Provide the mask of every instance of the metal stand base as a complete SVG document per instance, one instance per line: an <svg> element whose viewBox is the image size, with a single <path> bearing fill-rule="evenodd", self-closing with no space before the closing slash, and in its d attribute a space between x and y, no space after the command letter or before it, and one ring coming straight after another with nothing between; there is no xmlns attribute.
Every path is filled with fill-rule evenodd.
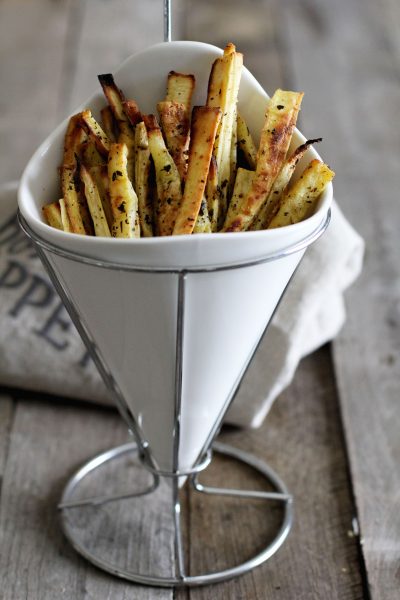
<svg viewBox="0 0 400 600"><path fill-rule="evenodd" d="M199 483L197 473L190 475L186 484L192 485L196 493L250 499L282 502L283 518L274 539L260 552L239 565L222 570L193 575L186 573L186 560L181 529L181 508L179 498L179 478L164 477L148 471L139 461L136 443L129 443L102 453L85 464L68 482L59 505L64 532L75 549L93 564L114 575L142 584L156 586L196 586L219 582L242 574L263 563L279 549L288 535L292 522L292 499L284 484L270 467L252 455L224 444L214 442L212 450L254 468L276 491L270 492L208 487Z"/></svg>

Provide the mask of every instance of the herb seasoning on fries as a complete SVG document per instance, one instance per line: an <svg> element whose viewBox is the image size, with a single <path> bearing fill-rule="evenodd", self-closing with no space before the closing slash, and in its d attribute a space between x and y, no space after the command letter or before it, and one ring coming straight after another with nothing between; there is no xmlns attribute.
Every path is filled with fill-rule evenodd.
<svg viewBox="0 0 400 600"><path fill-rule="evenodd" d="M243 117L238 111L237 104L243 61L243 55L230 43L226 47L222 56L214 61L209 78L206 106L190 107L195 84L195 75L173 72L168 73L166 97L156 105L160 116L142 114L134 99L126 99L110 74L98 76L108 104L101 111L100 125L88 109L70 118L65 137L63 160L60 170L61 199L43 207L43 215L49 226L72 233L107 237L132 238L218 232L236 232L281 227L301 221L313 213L318 198L334 176L334 172L320 160L312 160L297 180L292 184L292 176L298 163L310 145L321 139L310 140L300 146L289 156L288 151L304 94L277 89L267 106L258 150Z"/></svg>

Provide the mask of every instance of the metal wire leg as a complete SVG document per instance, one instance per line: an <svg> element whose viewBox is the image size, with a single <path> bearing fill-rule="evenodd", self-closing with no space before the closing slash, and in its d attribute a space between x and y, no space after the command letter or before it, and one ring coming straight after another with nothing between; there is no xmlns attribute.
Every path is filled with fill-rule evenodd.
<svg viewBox="0 0 400 600"><path fill-rule="evenodd" d="M198 480L199 474L196 473L191 476L190 480L193 488L198 492L210 495L214 495L235 497L247 499L249 498L253 499L268 500L287 502L292 502L293 496L286 492L269 492L250 490L246 490L231 488L223 488L203 485ZM243 459L243 452L221 443L214 442L213 449L219 452L230 456L239 460ZM257 469L265 471L265 464L260 461L254 456L246 454L246 462ZM280 481L280 487L284 487L284 483ZM269 478L272 473L268 473Z"/></svg>

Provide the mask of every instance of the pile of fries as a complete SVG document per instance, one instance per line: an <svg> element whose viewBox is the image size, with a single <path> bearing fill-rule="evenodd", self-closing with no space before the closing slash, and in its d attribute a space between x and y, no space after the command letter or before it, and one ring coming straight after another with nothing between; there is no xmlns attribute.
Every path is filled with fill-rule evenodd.
<svg viewBox="0 0 400 600"><path fill-rule="evenodd" d="M130 238L216 232L236 232L280 227L301 221L312 214L319 196L335 175L326 164L313 159L295 183L290 182L298 162L311 144L321 140L311 140L297 148L291 156L288 152L303 94L278 89L268 103L258 151L237 105L243 57L230 42L226 47L222 56L213 62L209 79L206 106L190 107L195 84L195 75L173 72L168 73L166 98L157 105L159 116L142 114L135 100L127 100L110 74L98 76L108 104L101 111L101 126L88 109L70 118L65 138L63 161L60 169L61 199L43 207L44 217L50 226L76 234Z"/></svg>

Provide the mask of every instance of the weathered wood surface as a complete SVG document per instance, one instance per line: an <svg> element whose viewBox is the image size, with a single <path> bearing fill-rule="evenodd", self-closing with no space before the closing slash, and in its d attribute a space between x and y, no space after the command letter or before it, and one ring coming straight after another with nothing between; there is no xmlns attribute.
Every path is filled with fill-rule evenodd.
<svg viewBox="0 0 400 600"><path fill-rule="evenodd" d="M335 191L341 205L369 242L364 275L348 295L349 317L346 327L334 345L334 374L327 348L303 362L290 389L280 398L264 427L256 432L225 432L224 439L270 461L296 495L296 522L288 541L270 563L237 580L209 588L180 592L133 587L98 571L76 555L60 533L55 506L65 478L90 454L126 439L124 426L112 412L64 404L56 406L38 400L14 401L7 396L0 398L0 597L5 600L136 598L247 598L353 598L392 599L398 596L400 547L398 398L399 314L398 175L399 138L395 129L399 111L400 11L395 0L322 2L318 0L256 0L182 1L175 3L175 37L207 41L221 45L232 39L245 54L246 64L269 92L279 86L303 89L307 93L300 124L309 137L322 133L325 139L320 151L336 170ZM112 0L0 0L0 78L2 82L0 130L0 182L18 177L32 151L57 122L95 89L97 72L110 70L132 52L162 39L161 0ZM229 514L221 524L211 502L189 495L185 505L191 568L201 568L204 560L222 560L210 545L224 530L229 534L224 549L236 560L248 552L252 538L269 534L260 506L254 509L260 516L252 520L250 504L237 506L245 528ZM239 476L241 486L249 483L249 474L243 470L238 474L221 460L206 477L208 481L228 483ZM352 517L358 513L363 541L362 554L352 531ZM209 549L209 556L200 553L193 540L202 539ZM342 437L338 400L343 414L346 445ZM347 479L346 449L349 454L352 482ZM368 584L362 582L365 561Z"/></svg>
<svg viewBox="0 0 400 600"><path fill-rule="evenodd" d="M188 591L187 596L190 600L233 599L263 600L267 598L296 598L341 600L360 599L364 598L361 578L357 544L352 531L353 508L346 466L346 461L329 349L325 348L303 361L293 384L274 406L266 424L256 432L227 431L221 436L221 440L255 454L269 463L284 479L295 498L295 523L288 540L269 563L235 580L211 587ZM191 495L190 503L191 568L196 569L222 566L225 552L237 561L251 556L255 541L259 546L268 536L268 531L275 517L264 513L265 503L231 500L225 503L225 515L218 511L218 501L199 495ZM205 482L218 486L223 472L223 486L254 487L257 480L244 469L233 469L223 460L200 479ZM216 545L222 534L226 536L225 547ZM273 504L276 520L280 507Z"/></svg>
<svg viewBox="0 0 400 600"><path fill-rule="evenodd" d="M399 41L400 13L398 3L385 0L381 3L338 0L332 3L311 2L285 2L284 21L288 33L286 49L293 61L294 84L305 89L307 99L302 117L307 136L322 130L326 140L321 149L339 175L335 180L335 194L345 212L367 241L364 273L347 295L348 319L346 326L334 344L334 360L362 541L371 597L388 600L400 595L400 444L400 364L400 248L398 230L400 211L398 197L400 182L400 135L394 123L400 114L400 64Z"/></svg>

